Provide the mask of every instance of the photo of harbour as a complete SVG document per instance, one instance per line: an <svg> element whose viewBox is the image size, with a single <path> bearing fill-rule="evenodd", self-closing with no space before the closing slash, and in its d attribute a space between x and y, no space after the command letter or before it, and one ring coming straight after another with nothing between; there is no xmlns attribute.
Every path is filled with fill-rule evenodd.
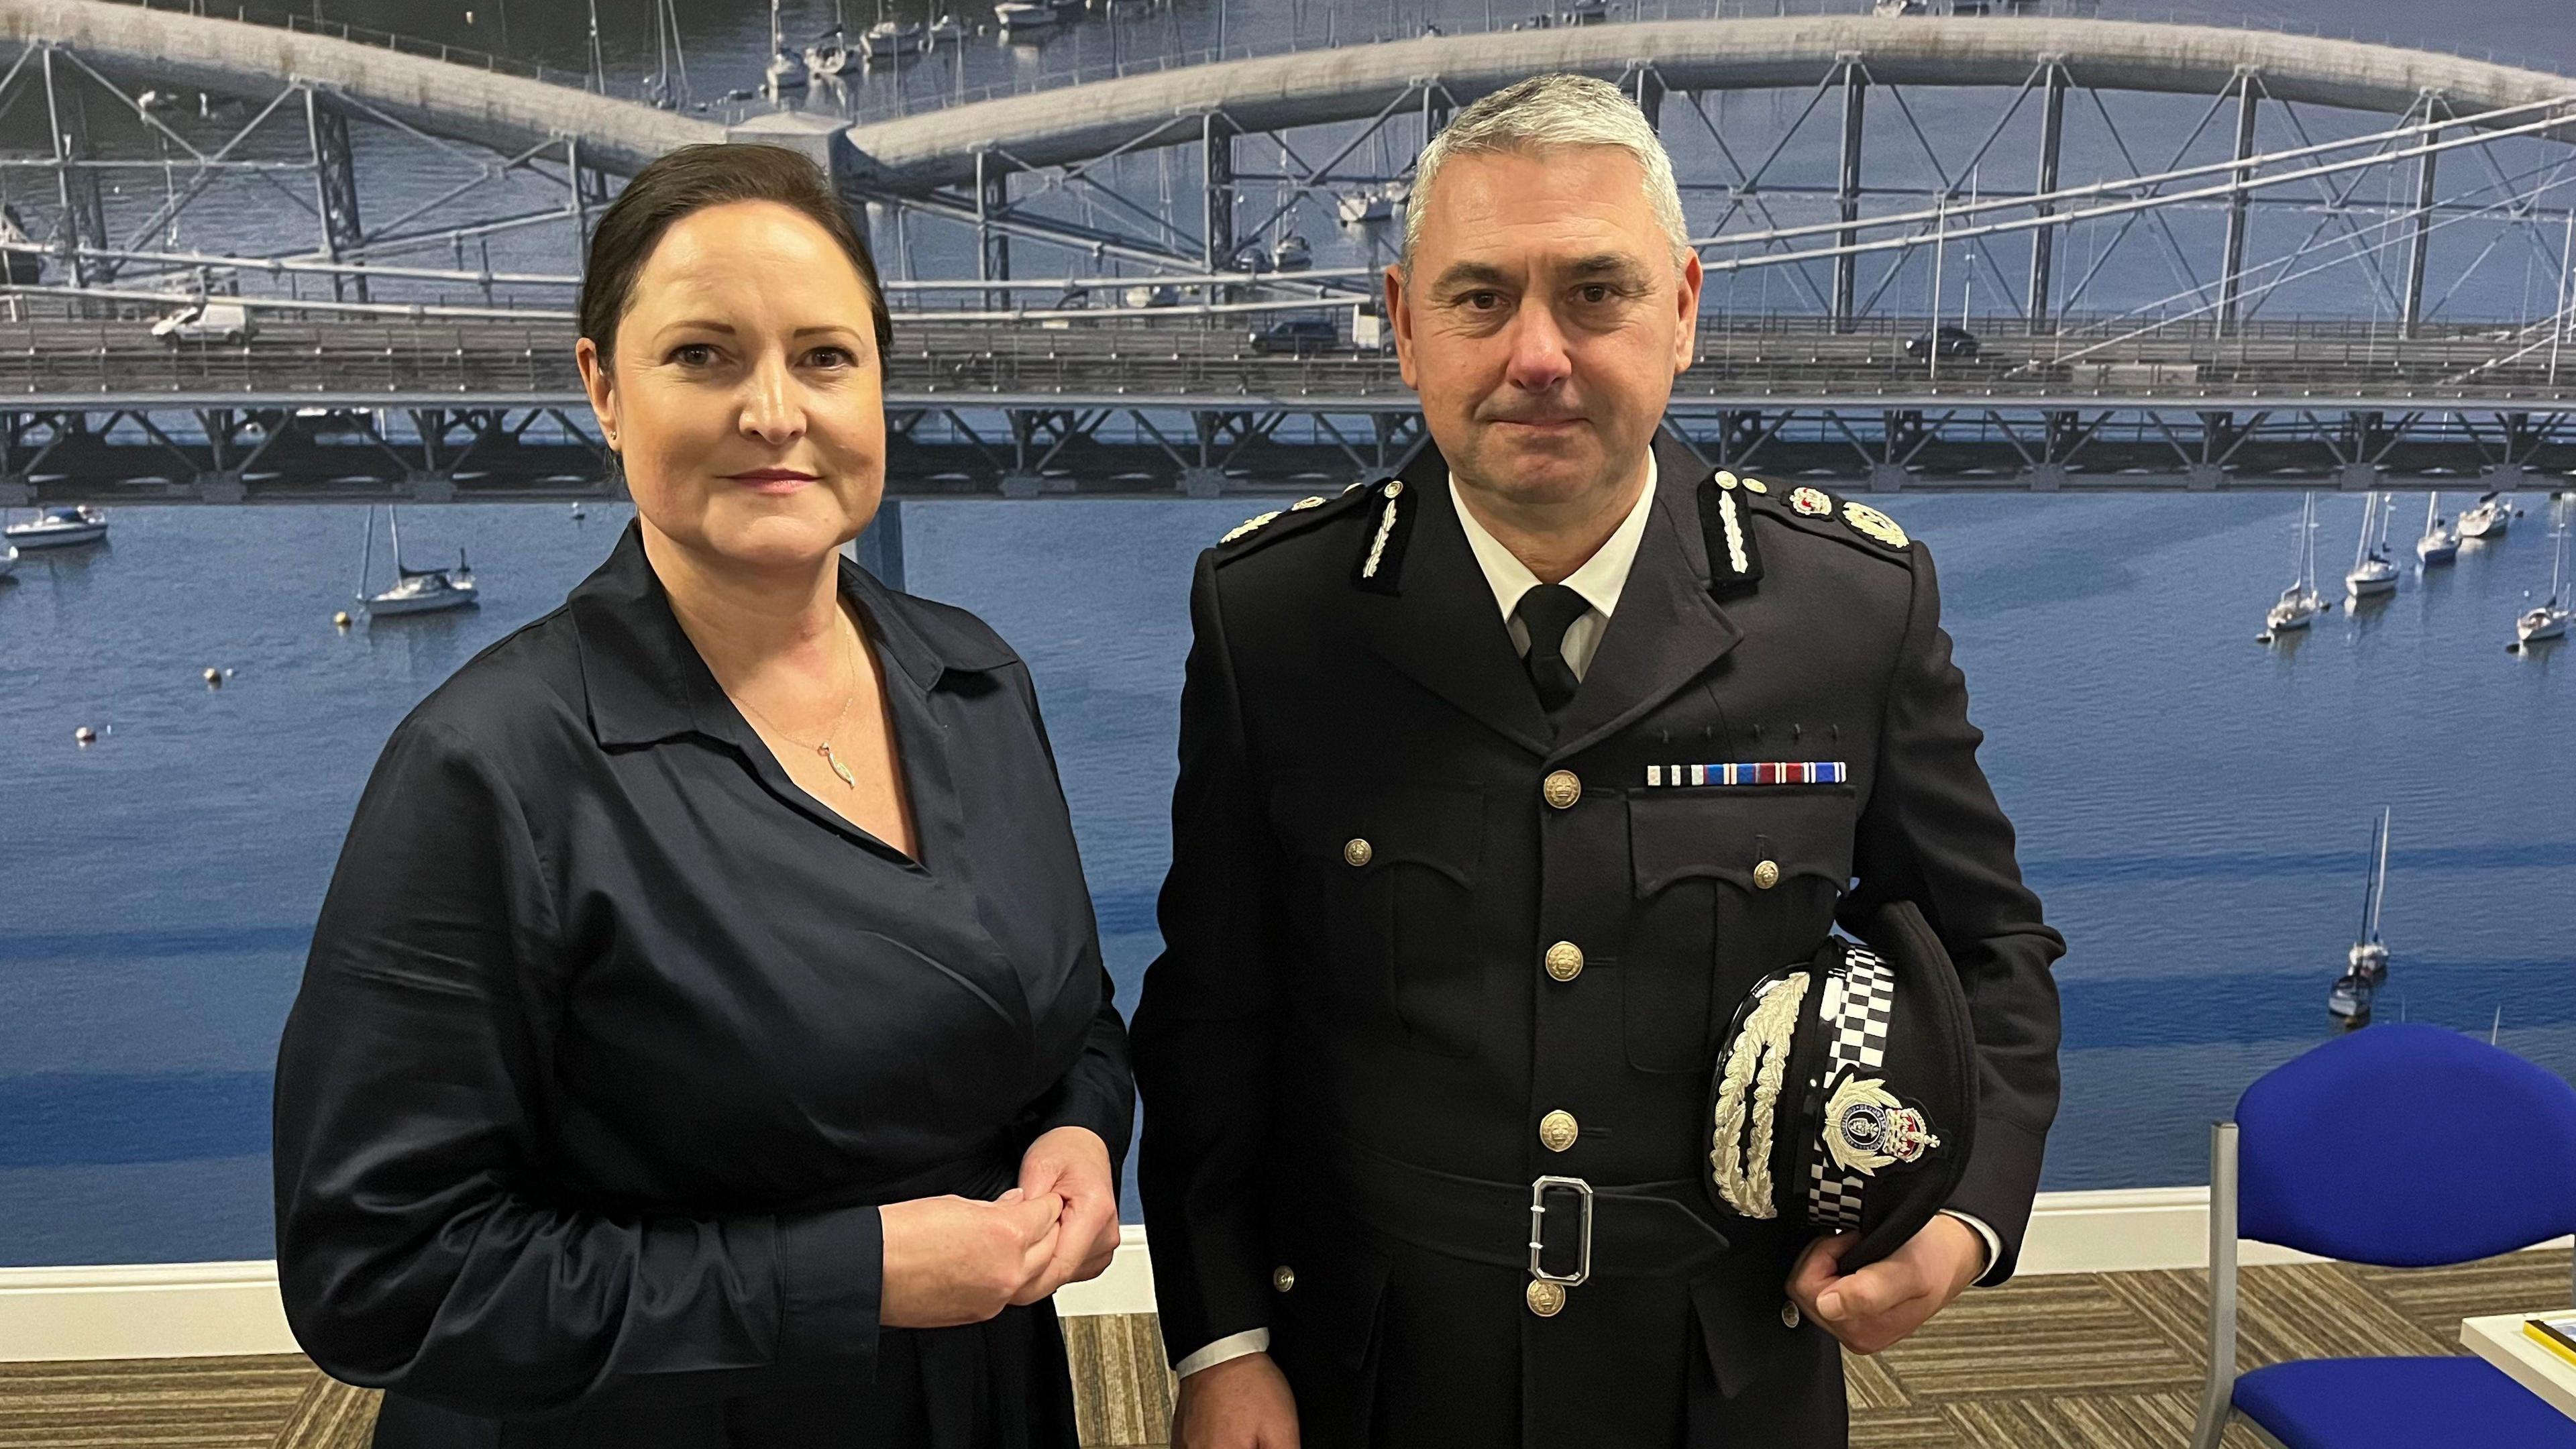
<svg viewBox="0 0 2576 1449"><path fill-rule="evenodd" d="M0 244L9 257L0 328L0 1266L222 1262L274 1255L269 1143L277 1040L357 796L395 724L460 665L560 605L631 520L571 364L578 239L643 158L691 140L774 140L825 159L876 249L891 301L889 510L858 555L891 584L978 613L1031 665L1122 1008L1158 951L1194 559L1245 519L1391 473L1424 438L1388 344L1375 275L1400 252L1410 159L1430 127L1531 55L1596 70L1654 108L1708 272L1697 360L1674 389L1677 431L1715 467L1869 502L1931 548L1989 773L2049 922L2063 932L2064 1096L2041 1187L2068 1192L2206 1183L2209 1128L2254 1077L2341 1033L2396 1021L2450 1027L2576 1077L2576 258L2576 34L2546 0L2478 0L2475 21L2395 0L2226 5L1459 0L944 4L862 1L244 5L235 21L160 1L74 6L91 26L0 79ZM466 85L404 111L353 70L338 109L231 52L137 56L143 25L260 27L360 62L458 66L534 111L497 122ZM1171 87L1239 62L1273 87L1172 119ZM0 3L5 69L38 7ZM1669 50L1581 51L1633 26ZM1076 125L1071 97L1129 96Z"/></svg>

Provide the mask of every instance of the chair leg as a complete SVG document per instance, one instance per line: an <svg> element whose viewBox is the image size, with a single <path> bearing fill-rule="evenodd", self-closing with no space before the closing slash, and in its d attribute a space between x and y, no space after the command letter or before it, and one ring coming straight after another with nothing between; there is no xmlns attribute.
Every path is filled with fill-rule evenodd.
<svg viewBox="0 0 2576 1449"><path fill-rule="evenodd" d="M2208 1363L2201 1406L2191 1442L2193 1449L2217 1449L2231 1415L2232 1390L2235 1377L2235 1336L2237 1313L2237 1126L2224 1121L2211 1128L2208 1281L2209 1288Z"/></svg>

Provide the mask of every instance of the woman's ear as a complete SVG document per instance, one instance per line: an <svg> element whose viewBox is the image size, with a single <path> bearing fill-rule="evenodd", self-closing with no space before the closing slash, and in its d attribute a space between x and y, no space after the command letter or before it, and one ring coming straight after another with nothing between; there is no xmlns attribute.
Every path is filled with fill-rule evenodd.
<svg viewBox="0 0 2576 1449"><path fill-rule="evenodd" d="M612 369L607 358L602 355L593 339L585 336L576 341L576 363L589 401L607 447L614 453L618 447L618 426Z"/></svg>

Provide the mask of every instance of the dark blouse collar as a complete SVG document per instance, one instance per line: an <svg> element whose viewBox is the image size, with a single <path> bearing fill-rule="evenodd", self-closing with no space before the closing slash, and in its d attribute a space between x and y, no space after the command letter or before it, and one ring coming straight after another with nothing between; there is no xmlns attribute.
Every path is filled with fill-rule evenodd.
<svg viewBox="0 0 2576 1449"><path fill-rule="evenodd" d="M603 746L649 743L692 731L731 740L741 733L740 716L681 627L641 542L640 523L630 521L607 560L569 595L566 605L579 641L592 732ZM1006 666L1015 657L988 632L963 629L934 607L888 589L844 554L839 559L839 593L859 610L883 656L892 659L917 691L927 694L951 671L982 672Z"/></svg>

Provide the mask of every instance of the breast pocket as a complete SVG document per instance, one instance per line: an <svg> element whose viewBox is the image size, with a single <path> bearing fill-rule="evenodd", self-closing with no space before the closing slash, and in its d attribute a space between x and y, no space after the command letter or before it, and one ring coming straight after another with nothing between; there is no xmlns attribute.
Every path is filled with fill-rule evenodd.
<svg viewBox="0 0 2576 1449"><path fill-rule="evenodd" d="M1392 1016L1412 1045L1443 1054L1464 1056L1475 1048L1482 1011L1483 967L1472 941L1473 898L1483 838L1483 796L1474 786L1421 785L1374 787L1336 780L1285 781L1273 795L1273 817L1296 864L1291 899L1310 940L1321 949L1323 981L1330 992Z"/></svg>
<svg viewBox="0 0 2576 1449"><path fill-rule="evenodd" d="M1849 882L1856 803L1849 786L1720 788L1632 795L1629 818L1636 905L1622 966L1625 1046L1632 1066L1651 1072L1706 1071L1714 1013L1722 1020L1758 976L1805 955L1831 926L1833 909Z"/></svg>

